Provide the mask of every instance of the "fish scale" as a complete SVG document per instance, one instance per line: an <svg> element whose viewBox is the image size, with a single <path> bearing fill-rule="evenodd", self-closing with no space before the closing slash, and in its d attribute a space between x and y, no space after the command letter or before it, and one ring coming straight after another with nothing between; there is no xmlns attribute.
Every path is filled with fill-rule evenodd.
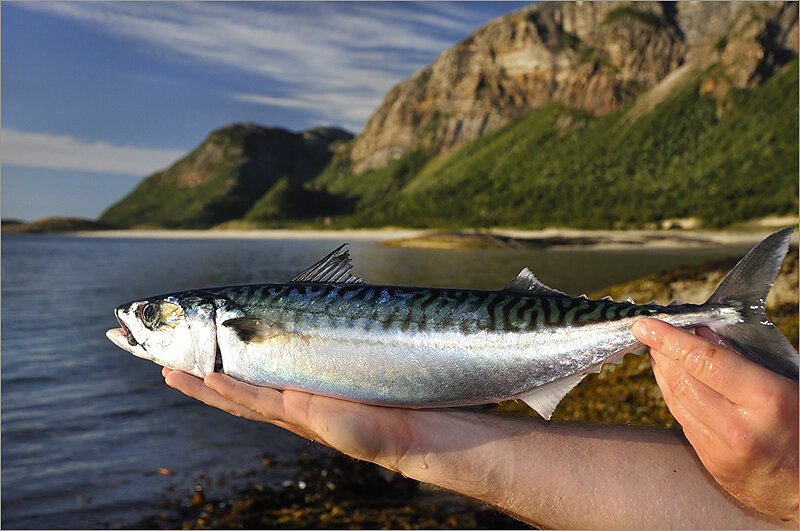
<svg viewBox="0 0 800 531"><path fill-rule="evenodd" d="M522 399L547 419L561 398L586 375L642 347L629 330L640 317L654 317L683 328L708 326L744 355L779 374L797 380L797 353L765 317L763 303L786 253L792 228L774 233L754 248L727 276L706 303L661 305L570 297L541 283L526 269L499 291L371 285L352 275L349 253L341 246L285 284L258 284L199 290L153 297L119 306L114 312L122 328L108 331L108 337L125 350L168 367L201 376L217 370L254 385L305 391L364 403L414 408L470 405Z"/></svg>
<svg viewBox="0 0 800 531"><path fill-rule="evenodd" d="M599 321L611 321L631 316L648 316L660 312L658 308L608 301L591 301L587 299L524 297L500 294L489 291L466 290L458 291L430 288L410 288L402 289L392 286L339 287L335 286L315 290L316 285L290 285L243 286L208 292L213 295L223 297L246 310L261 312L265 317L272 316L279 320L290 314L297 325L310 324L316 316L322 315L335 319L336 325L353 326L372 321L380 323L385 329L407 331L441 331L451 329L467 333L535 330L550 327L563 327L590 325ZM683 305L660 310L667 313L679 313L686 309Z"/></svg>

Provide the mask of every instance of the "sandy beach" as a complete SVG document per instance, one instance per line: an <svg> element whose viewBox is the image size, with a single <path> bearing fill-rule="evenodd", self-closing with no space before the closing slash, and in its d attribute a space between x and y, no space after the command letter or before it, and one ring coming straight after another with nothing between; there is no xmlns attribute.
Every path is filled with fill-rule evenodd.
<svg viewBox="0 0 800 531"><path fill-rule="evenodd" d="M497 230L497 234L523 239L531 238L535 239L560 238L577 243L563 245L590 247L601 249L641 247L669 247L702 246L710 244L729 245L741 245L750 244L754 245L776 230L785 226L796 224L796 220L780 226L765 228L755 228L751 230L727 230L723 231L701 230L599 230L547 229L538 231ZM599 242L595 244L588 243L583 245L577 242L595 239ZM798 245L798 232L796 231L792 238L793 245Z"/></svg>
<svg viewBox="0 0 800 531"><path fill-rule="evenodd" d="M308 230L292 229L270 230L131 230L83 231L71 233L76 235L97 238L226 239L334 240L339 241L371 240L394 246L425 248L523 247L552 248L566 247L603 250L618 249L697 247L713 245L754 245L779 227L755 227L745 230L584 230L557 228L538 230L497 229L445 231L441 230L392 228L384 229ZM785 220L785 226L798 223L795 218ZM792 237L793 246L798 244L798 231Z"/></svg>
<svg viewBox="0 0 800 531"><path fill-rule="evenodd" d="M173 230L159 229L157 230L116 230L94 231L78 231L71 234L82 236L101 238L155 238L168 239L172 238L181 239L282 239L305 240L323 239L338 240L376 240L381 241L393 239L417 237L431 231L408 229L320 230L286 229L266 230Z"/></svg>

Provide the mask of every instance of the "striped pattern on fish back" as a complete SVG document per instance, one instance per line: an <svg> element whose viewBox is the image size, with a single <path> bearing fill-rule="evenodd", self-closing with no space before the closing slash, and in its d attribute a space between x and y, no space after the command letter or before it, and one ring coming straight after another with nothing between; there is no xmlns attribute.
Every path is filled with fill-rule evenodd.
<svg viewBox="0 0 800 531"><path fill-rule="evenodd" d="M490 291L386 286L363 284L313 284L293 283L239 286L214 291L215 295L224 297L243 310L247 315L268 318L284 326L300 329L306 326L359 327L363 329L408 332L441 332L458 330L465 334L484 332L514 332L540 330L548 328L582 326L629 317L647 316L665 311L664 307L652 305L639 306L631 303L563 297L523 297L504 291Z"/></svg>

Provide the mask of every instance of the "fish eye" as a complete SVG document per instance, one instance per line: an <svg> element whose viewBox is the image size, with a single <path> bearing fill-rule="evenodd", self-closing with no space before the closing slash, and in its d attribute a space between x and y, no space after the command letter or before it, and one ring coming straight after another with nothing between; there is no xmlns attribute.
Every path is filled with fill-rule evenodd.
<svg viewBox="0 0 800 531"><path fill-rule="evenodd" d="M152 327L156 325L158 320L160 316L160 311L159 307L157 303L148 303L142 307L141 312L141 318L145 325Z"/></svg>

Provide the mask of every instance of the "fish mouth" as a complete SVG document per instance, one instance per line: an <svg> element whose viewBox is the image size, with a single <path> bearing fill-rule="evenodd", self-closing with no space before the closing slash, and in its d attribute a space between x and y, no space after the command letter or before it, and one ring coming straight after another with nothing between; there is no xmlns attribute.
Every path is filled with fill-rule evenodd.
<svg viewBox="0 0 800 531"><path fill-rule="evenodd" d="M122 331L125 335L129 345L133 347L137 346L139 344L135 338L130 330L122 320L118 318L118 322L120 323Z"/></svg>
<svg viewBox="0 0 800 531"><path fill-rule="evenodd" d="M120 316L119 308L114 312L117 320L120 325L121 329L114 329L113 335L124 335L126 339L128 344L132 347L139 345L138 341L136 340L128 326L125 323ZM110 334L113 330L108 330Z"/></svg>

